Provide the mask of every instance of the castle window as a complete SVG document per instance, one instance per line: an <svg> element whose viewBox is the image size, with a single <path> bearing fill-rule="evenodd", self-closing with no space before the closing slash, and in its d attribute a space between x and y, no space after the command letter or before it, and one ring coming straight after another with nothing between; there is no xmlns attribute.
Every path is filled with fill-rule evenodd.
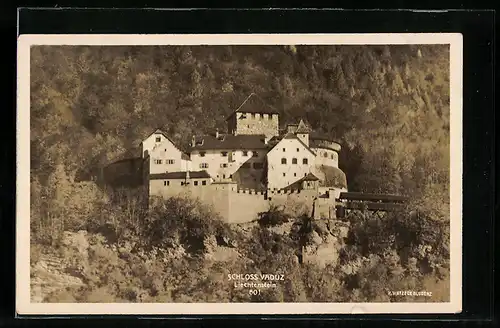
<svg viewBox="0 0 500 328"><path fill-rule="evenodd" d="M303 164L308 164L308 159L307 158L303 158Z"/></svg>
<svg viewBox="0 0 500 328"><path fill-rule="evenodd" d="M256 169L261 169L263 168L263 164L261 163L253 163L253 168Z"/></svg>
<svg viewBox="0 0 500 328"><path fill-rule="evenodd" d="M208 163L201 163L200 166L200 168L208 168Z"/></svg>
<svg viewBox="0 0 500 328"><path fill-rule="evenodd" d="M226 163L221 163L220 166L222 168L227 168L228 164Z"/></svg>
<svg viewBox="0 0 500 328"><path fill-rule="evenodd" d="M157 136L159 137L156 137L156 142L161 142L161 137Z"/></svg>
<svg viewBox="0 0 500 328"><path fill-rule="evenodd" d="M327 152L325 151L323 155L324 155L325 158L329 157L328 156Z"/></svg>
<svg viewBox="0 0 500 328"><path fill-rule="evenodd" d="M206 152L203 151L199 153L200 157L205 157Z"/></svg>
<svg viewBox="0 0 500 328"><path fill-rule="evenodd" d="M197 186L198 186L198 181L194 181L194 185Z"/></svg>
<svg viewBox="0 0 500 328"><path fill-rule="evenodd" d="M182 181L181 184L181 186L184 186L185 184L186 183Z"/></svg>
<svg viewBox="0 0 500 328"><path fill-rule="evenodd" d="M286 148L281 149L284 151L282 152L286 152Z"/></svg>
<svg viewBox="0 0 500 328"><path fill-rule="evenodd" d="M226 177L225 173L224 175L223 173L223 179L227 178Z"/></svg>
<svg viewBox="0 0 500 328"><path fill-rule="evenodd" d="M232 174L231 175L230 173L229 178L232 179Z"/></svg>
<svg viewBox="0 0 500 328"><path fill-rule="evenodd" d="M332 153L331 155L331 159L334 159L334 155Z"/></svg>
<svg viewBox="0 0 500 328"><path fill-rule="evenodd" d="M164 181L164 186L168 185L167 184L167 181Z"/></svg>
<svg viewBox="0 0 500 328"><path fill-rule="evenodd" d="M298 176L297 175L297 173L294 173L294 177Z"/></svg>
<svg viewBox="0 0 500 328"><path fill-rule="evenodd" d="M293 158L292 160L292 164L297 164L297 158Z"/></svg>
<svg viewBox="0 0 500 328"><path fill-rule="evenodd" d="M169 164L174 164L175 162L175 160L171 159L166 160L166 163Z"/></svg>
<svg viewBox="0 0 500 328"><path fill-rule="evenodd" d="M282 158L281 160L281 164L287 164L287 159L286 158Z"/></svg>
<svg viewBox="0 0 500 328"><path fill-rule="evenodd" d="M252 119L255 119L256 115L257 114L253 113L251 115Z"/></svg>
<svg viewBox="0 0 500 328"><path fill-rule="evenodd" d="M304 173L304 177L307 176L307 173Z"/></svg>
<svg viewBox="0 0 500 328"><path fill-rule="evenodd" d="M202 185L206 185L206 180L203 180L202 183Z"/></svg>
<svg viewBox="0 0 500 328"><path fill-rule="evenodd" d="M221 153L222 158L223 157L227 157L228 156L228 152L224 152L226 151L222 152Z"/></svg>
<svg viewBox="0 0 500 328"><path fill-rule="evenodd" d="M271 114L269 114L268 119L271 120L273 115Z"/></svg>
<svg viewBox="0 0 500 328"><path fill-rule="evenodd" d="M283 173L283 177L287 176L286 175L286 173Z"/></svg>
<svg viewBox="0 0 500 328"><path fill-rule="evenodd" d="M299 148L296 148L296 151L299 152L300 151Z"/></svg>
<svg viewBox="0 0 500 328"><path fill-rule="evenodd" d="M244 157L248 156L248 151L243 151L243 156L246 156Z"/></svg>
<svg viewBox="0 0 500 328"><path fill-rule="evenodd" d="M257 151L253 151L252 157L258 157L258 152Z"/></svg>
<svg viewBox="0 0 500 328"><path fill-rule="evenodd" d="M153 163L158 164L162 164L162 160L161 159L157 159L153 161L155 162Z"/></svg>

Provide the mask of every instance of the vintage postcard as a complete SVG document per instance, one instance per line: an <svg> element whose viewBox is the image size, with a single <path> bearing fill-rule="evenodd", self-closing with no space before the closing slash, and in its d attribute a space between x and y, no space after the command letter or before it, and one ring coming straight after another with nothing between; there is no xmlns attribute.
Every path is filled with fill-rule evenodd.
<svg viewBox="0 0 500 328"><path fill-rule="evenodd" d="M20 35L18 45L17 181L17 314L156 314L261 314L456 313L462 310L462 38L460 34L430 34L73 35Z"/></svg>

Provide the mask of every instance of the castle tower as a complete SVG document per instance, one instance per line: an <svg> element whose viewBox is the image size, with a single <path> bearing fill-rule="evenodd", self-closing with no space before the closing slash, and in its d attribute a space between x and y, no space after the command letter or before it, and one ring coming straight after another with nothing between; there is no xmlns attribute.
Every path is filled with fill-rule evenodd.
<svg viewBox="0 0 500 328"><path fill-rule="evenodd" d="M226 119L229 133L235 135L265 135L267 140L274 136L278 136L279 132L279 114L277 110L264 102L260 97L253 93L245 99L245 101Z"/></svg>
<svg viewBox="0 0 500 328"><path fill-rule="evenodd" d="M301 119L295 132L298 138L308 147L309 147L309 134L310 130L309 129Z"/></svg>

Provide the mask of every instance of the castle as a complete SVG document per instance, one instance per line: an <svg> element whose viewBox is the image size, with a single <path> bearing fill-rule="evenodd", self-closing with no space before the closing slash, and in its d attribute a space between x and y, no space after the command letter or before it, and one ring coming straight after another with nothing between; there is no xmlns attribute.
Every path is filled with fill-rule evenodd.
<svg viewBox="0 0 500 328"><path fill-rule="evenodd" d="M294 206L301 206L313 211L316 217L331 217L335 215L335 200L341 191L347 191L345 174L338 168L338 154L341 149L341 145L328 137L314 132L301 120L298 124L290 124L279 130L279 112L264 102L258 95L252 93L227 119L227 133L216 132L210 135L193 136L188 153L181 151L164 131L157 130L142 141L143 173L149 196L169 197L183 195L200 199L204 203L211 205L228 223L238 223L251 221L257 218L258 213L268 210L271 204L282 205L293 211L297 210Z"/></svg>

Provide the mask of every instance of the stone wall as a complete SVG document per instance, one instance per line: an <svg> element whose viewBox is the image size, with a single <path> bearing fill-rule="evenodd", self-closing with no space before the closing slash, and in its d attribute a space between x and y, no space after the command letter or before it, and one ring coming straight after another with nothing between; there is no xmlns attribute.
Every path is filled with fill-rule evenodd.
<svg viewBox="0 0 500 328"><path fill-rule="evenodd" d="M261 134L266 135L267 139L278 135L279 127L279 122L277 114L264 114L236 113L237 115L236 119L230 123L236 125L235 129L233 126L229 126L229 131L235 131L235 135L241 134L246 135L250 134L255 135Z"/></svg>
<svg viewBox="0 0 500 328"><path fill-rule="evenodd" d="M314 206L314 217L330 219L335 218L335 192L330 192L327 197L322 196L318 198L318 192L315 190L287 191L271 191L266 192L249 189L238 189L237 183L215 183L205 186L189 186L183 187L181 191L177 188L165 188L160 180L151 180L150 186L153 184L154 195L165 197L181 196L186 197L197 198L204 204L211 206L222 218L226 223L245 223L257 220L260 212L268 211L271 206L276 206L284 210L284 212L292 216L299 216L303 214L312 215Z"/></svg>

